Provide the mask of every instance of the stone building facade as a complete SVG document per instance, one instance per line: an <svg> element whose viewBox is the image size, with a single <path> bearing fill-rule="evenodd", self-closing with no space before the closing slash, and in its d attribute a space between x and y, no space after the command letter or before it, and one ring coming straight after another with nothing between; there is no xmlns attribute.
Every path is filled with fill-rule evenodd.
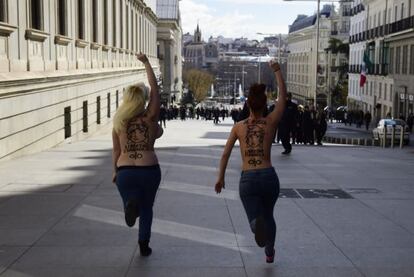
<svg viewBox="0 0 414 277"><path fill-rule="evenodd" d="M0 0L0 160L8 159L33 152L44 150L59 144L84 138L110 122L122 99L122 93L128 85L146 80L143 65L135 59L135 55L140 52L146 53L154 67L158 70L158 61L156 57L157 19L155 12L155 1L127 0Z"/></svg>
<svg viewBox="0 0 414 277"><path fill-rule="evenodd" d="M348 105L350 109L359 109L370 112L376 120L390 115L394 117L406 116L413 111L414 95L414 12L412 0L356 0L352 5L352 10L350 42L350 64ZM363 66L364 52L368 56L372 66L367 66L367 83L361 88L359 84L360 76Z"/></svg>

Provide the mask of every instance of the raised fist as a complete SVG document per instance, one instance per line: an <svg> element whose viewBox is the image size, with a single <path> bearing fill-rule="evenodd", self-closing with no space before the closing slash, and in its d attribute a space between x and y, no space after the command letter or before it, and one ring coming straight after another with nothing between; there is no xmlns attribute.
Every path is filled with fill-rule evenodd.
<svg viewBox="0 0 414 277"><path fill-rule="evenodd" d="M272 68L274 72L276 72L280 70L280 66L278 62L272 60L270 61L269 62L269 66Z"/></svg>
<svg viewBox="0 0 414 277"><path fill-rule="evenodd" d="M145 64L147 61L148 63L148 59L146 55L141 53L136 55L138 60Z"/></svg>

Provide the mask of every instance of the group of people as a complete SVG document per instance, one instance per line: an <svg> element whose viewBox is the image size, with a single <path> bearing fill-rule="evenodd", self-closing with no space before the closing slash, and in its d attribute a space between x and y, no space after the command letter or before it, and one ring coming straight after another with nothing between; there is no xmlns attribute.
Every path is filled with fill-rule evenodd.
<svg viewBox="0 0 414 277"><path fill-rule="evenodd" d="M113 145L113 171L112 182L116 184L123 202L125 222L130 227L134 226L139 217L138 245L142 256L151 256L152 250L149 246L153 216L153 206L155 198L161 179L161 172L157 156L154 151L154 144L157 138L162 137L163 129L158 122L161 116L160 97L154 72L147 57L143 54L139 54L136 58L145 65L150 89L142 83L129 86L125 91L123 102L117 111L114 118L112 135ZM225 172L231 152L236 141L240 142L242 169L240 181L240 197L257 244L265 249L266 262L270 263L274 262L275 252L274 248L276 232L276 225L273 214L273 210L279 195L279 180L271 161L272 140L278 125L283 115L286 104L286 90L279 64L270 62L270 67L274 72L280 90L280 99L276 104L276 108L265 115L267 98L265 92L267 87L262 84L255 84L250 87L248 100L249 112L248 117L234 125L228 139L220 162L218 178L214 189L219 194L225 187ZM145 96L149 93L149 102L146 108ZM168 111L163 114L168 116Z"/></svg>

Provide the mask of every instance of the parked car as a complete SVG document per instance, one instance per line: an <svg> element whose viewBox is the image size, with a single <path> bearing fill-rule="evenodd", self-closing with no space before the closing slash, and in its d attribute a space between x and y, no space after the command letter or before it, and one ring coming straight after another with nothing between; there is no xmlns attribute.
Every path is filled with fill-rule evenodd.
<svg viewBox="0 0 414 277"><path fill-rule="evenodd" d="M395 144L400 142L401 134L401 127L405 128L404 129L404 134L403 141L404 139L404 144L409 144L410 139L409 138L409 132L408 127L405 121L400 119L381 119L378 124L376 128L374 128L372 132L373 134L373 139L376 140L380 140L384 135L385 127L386 129L386 135L387 141L391 142L392 131L393 133L393 128L395 128L395 133L394 140Z"/></svg>

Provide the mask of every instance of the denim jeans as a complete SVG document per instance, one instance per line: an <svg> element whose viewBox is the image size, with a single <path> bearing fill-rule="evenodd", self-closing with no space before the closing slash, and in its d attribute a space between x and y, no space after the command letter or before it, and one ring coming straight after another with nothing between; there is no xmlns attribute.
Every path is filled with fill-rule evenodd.
<svg viewBox="0 0 414 277"><path fill-rule="evenodd" d="M161 179L161 171L159 165L153 166L122 166L118 168L116 180L117 187L122 198L124 209L129 200L136 200L138 204L139 214L139 241L148 241L150 240L153 215L153 206L155 198Z"/></svg>
<svg viewBox="0 0 414 277"><path fill-rule="evenodd" d="M265 222L266 238L266 247L265 249L266 253L272 253L274 248L276 233L276 223L273 214L274 207L278 198L280 189L278 177L273 167L269 168L243 171L241 174L239 189L240 197L247 215L250 225L258 216L263 216ZM253 231L253 226L251 226Z"/></svg>

